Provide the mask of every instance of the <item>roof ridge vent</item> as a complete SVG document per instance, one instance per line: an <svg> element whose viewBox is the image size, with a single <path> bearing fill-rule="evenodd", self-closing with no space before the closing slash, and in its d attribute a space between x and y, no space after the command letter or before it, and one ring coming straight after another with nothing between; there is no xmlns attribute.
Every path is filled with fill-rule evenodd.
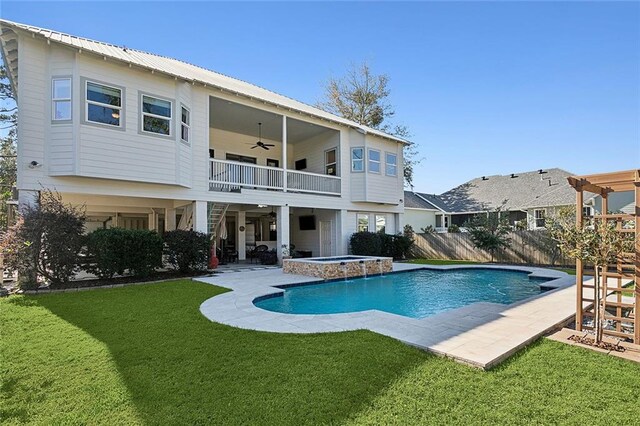
<svg viewBox="0 0 640 426"><path fill-rule="evenodd" d="M539 169L538 172L538 174L542 174L540 175L545 174L549 172L542 170L544 169Z"/></svg>
<svg viewBox="0 0 640 426"><path fill-rule="evenodd" d="M482 176L482 180L485 181L489 180L488 179L486 176Z"/></svg>
<svg viewBox="0 0 640 426"><path fill-rule="evenodd" d="M512 173L510 177L513 178L517 178L518 176L514 173Z"/></svg>

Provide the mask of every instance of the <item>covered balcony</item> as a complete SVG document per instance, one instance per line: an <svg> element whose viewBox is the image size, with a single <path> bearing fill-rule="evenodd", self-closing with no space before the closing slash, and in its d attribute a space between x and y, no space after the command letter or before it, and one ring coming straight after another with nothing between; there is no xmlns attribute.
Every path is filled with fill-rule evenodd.
<svg viewBox="0 0 640 426"><path fill-rule="evenodd" d="M223 99L210 97L209 163L209 189L214 191L240 192L244 190L265 190L337 196L341 196L341 182L339 162L340 134L337 130L266 111Z"/></svg>

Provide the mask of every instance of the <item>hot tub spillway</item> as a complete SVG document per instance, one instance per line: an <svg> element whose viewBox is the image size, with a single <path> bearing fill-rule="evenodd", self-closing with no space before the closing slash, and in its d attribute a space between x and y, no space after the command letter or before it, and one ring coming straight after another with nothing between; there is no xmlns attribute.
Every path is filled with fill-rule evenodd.
<svg viewBox="0 0 640 426"><path fill-rule="evenodd" d="M291 259L283 259L283 272L285 273L312 276L328 280L342 279L346 280L357 277L365 277L378 274L383 275L392 271L392 258L388 257L360 256L337 256L333 257Z"/></svg>

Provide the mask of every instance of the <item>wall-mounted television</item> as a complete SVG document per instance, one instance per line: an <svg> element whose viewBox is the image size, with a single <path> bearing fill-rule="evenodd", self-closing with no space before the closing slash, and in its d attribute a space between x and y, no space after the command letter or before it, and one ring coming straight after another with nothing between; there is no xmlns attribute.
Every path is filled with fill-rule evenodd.
<svg viewBox="0 0 640 426"><path fill-rule="evenodd" d="M300 159L295 161L294 166L295 166L295 170L305 170L307 167L307 162L305 157L304 159Z"/></svg>
<svg viewBox="0 0 640 426"><path fill-rule="evenodd" d="M299 216L299 227L301 231L310 230L315 230L316 228L316 223L315 216L313 215L310 215L306 216Z"/></svg>

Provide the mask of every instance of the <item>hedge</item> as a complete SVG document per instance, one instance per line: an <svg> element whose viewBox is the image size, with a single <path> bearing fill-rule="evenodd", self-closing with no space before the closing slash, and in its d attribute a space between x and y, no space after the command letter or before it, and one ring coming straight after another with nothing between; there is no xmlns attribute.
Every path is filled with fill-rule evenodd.
<svg viewBox="0 0 640 426"><path fill-rule="evenodd" d="M163 239L165 244L164 252L167 257L167 262L175 268L182 272L199 271L206 270L208 265L208 261L211 244L209 236L206 234L190 230L175 230L173 231L165 232Z"/></svg>
<svg viewBox="0 0 640 426"><path fill-rule="evenodd" d="M149 275L157 268L162 267L162 259L163 245L162 238L155 231L143 230L134 230L119 228L111 228L109 229L99 229L90 233L87 237L87 261L86 270L102 278L112 278L115 274L122 275L126 270L136 277L144 277Z"/></svg>
<svg viewBox="0 0 640 426"><path fill-rule="evenodd" d="M383 233L359 232L351 235L350 242L351 251L354 255L373 256L379 256L392 257L395 259L402 259L406 258L413 244L413 238L403 235L391 235Z"/></svg>

